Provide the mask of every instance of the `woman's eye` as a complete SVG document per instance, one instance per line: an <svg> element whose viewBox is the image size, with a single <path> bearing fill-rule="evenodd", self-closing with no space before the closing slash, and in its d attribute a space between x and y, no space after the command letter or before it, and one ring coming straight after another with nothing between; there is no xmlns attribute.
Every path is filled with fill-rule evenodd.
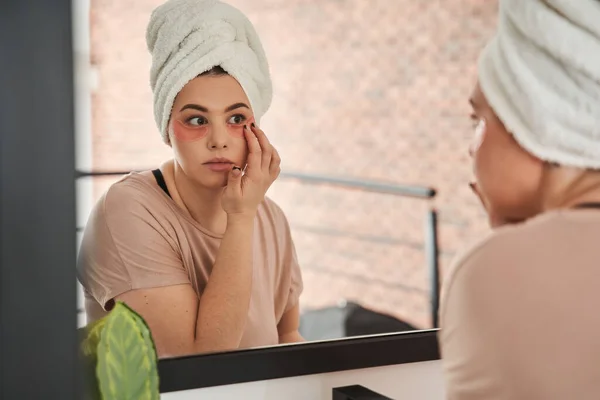
<svg viewBox="0 0 600 400"><path fill-rule="evenodd" d="M246 117L238 114L231 117L228 122L229 124L233 124L238 125L243 123L246 119Z"/></svg>
<svg viewBox="0 0 600 400"><path fill-rule="evenodd" d="M187 120L188 124L194 126L198 126L202 125L206 123L206 119L202 117L193 117Z"/></svg>

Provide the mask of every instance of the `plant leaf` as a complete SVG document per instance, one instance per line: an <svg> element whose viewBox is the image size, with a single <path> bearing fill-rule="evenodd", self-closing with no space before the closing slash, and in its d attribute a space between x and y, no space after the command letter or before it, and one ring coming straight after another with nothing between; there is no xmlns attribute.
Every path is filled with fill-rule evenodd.
<svg viewBox="0 0 600 400"><path fill-rule="evenodd" d="M117 302L107 317L98 347L98 356L97 373L100 389L103 399L144 400L159 400L159 393L156 352L150 331L142 317L137 314L123 303Z"/></svg>
<svg viewBox="0 0 600 400"><path fill-rule="evenodd" d="M85 327L85 337L81 345L81 349L83 356L88 357L92 357L96 360L97 351L97 347L100 341L102 331L104 327L106 321L106 317L100 319L93 322Z"/></svg>
<svg viewBox="0 0 600 400"><path fill-rule="evenodd" d="M84 393L84 400L101 400L96 373L97 357L97 349L100 339L102 330L106 320L102 318L90 324L83 328L78 329L80 340L79 354L81 363Z"/></svg>

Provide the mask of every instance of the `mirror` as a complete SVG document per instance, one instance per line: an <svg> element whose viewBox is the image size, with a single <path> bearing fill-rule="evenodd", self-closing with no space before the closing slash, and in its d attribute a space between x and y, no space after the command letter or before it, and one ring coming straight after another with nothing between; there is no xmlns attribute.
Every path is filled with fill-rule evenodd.
<svg viewBox="0 0 600 400"><path fill-rule="evenodd" d="M242 11L254 25L266 52L273 83L273 103L259 124L281 155L282 173L266 194L286 213L304 285L299 301L299 334L306 340L337 339L349 336L434 328L438 281L461 245L487 230L483 212L469 191L470 166L467 149L472 133L469 124L467 98L474 80L476 55L495 28L497 2L446 1L442 2L400 1L291 2L267 0L232 0L228 2ZM129 171L152 170L173 157L173 149L163 143L153 117L153 99L149 81L151 61L145 42L146 27L153 9L161 4L162 0L137 0L133 2L93 2L76 13L77 130L78 170L84 174L78 179L78 230L82 233L92 209L109 187ZM86 323L82 288L80 294L80 327Z"/></svg>

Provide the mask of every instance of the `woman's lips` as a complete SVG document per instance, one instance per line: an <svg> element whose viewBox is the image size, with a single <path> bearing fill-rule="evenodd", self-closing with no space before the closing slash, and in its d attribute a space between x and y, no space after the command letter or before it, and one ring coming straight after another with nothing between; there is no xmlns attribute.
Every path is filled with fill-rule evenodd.
<svg viewBox="0 0 600 400"><path fill-rule="evenodd" d="M229 162L209 162L204 164L206 167L212 171L216 172L220 172L229 171L231 168L233 164Z"/></svg>

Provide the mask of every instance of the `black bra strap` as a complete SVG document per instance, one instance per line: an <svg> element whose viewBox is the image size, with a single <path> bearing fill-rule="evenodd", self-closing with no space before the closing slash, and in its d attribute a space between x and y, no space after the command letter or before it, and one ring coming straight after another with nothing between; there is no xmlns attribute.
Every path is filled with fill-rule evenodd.
<svg viewBox="0 0 600 400"><path fill-rule="evenodd" d="M162 173L159 168L152 171L157 183L162 190L170 197L171 197Z"/></svg>

